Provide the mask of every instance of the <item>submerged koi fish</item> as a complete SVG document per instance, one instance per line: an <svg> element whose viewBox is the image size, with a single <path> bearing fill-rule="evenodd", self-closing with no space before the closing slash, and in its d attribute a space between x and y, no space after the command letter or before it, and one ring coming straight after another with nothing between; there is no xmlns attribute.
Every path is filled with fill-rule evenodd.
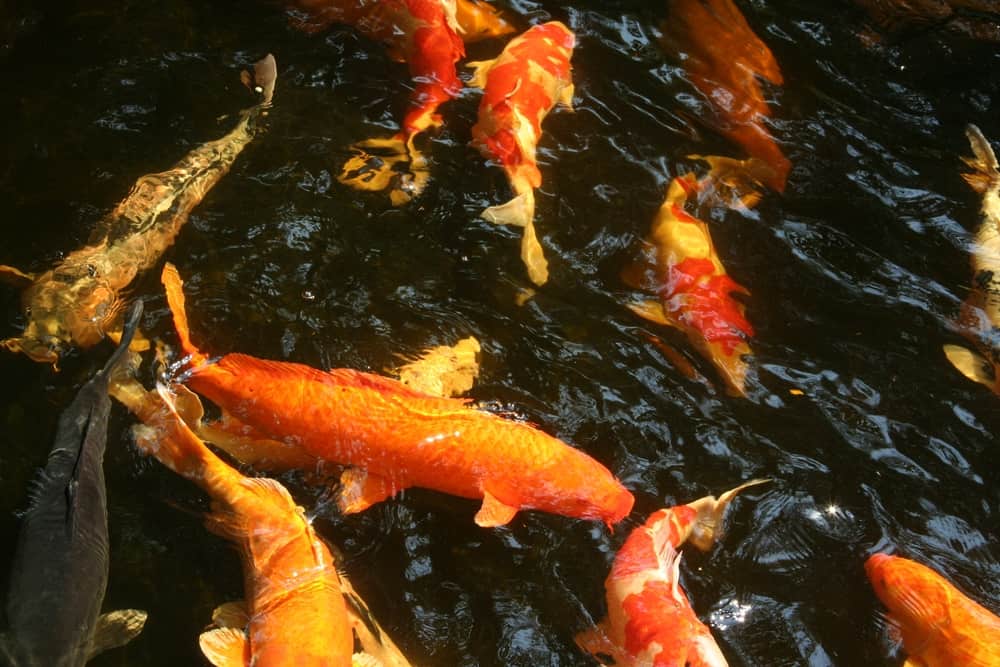
<svg viewBox="0 0 1000 667"><path fill-rule="evenodd" d="M976 126L970 125L965 129L975 157L962 159L976 172L962 175L972 188L982 195L983 199L971 262L974 274L972 292L963 304L958 323L963 333L972 343L978 352L956 345L945 345L944 350L949 361L966 377L987 387L1000 396L1000 172L997 159L989 143Z"/></svg>
<svg viewBox="0 0 1000 667"><path fill-rule="evenodd" d="M714 248L707 224L683 210L688 198L706 185L690 173L673 179L668 188L666 198L653 222L651 231L641 262L626 272L626 280L639 288L655 290L660 297L629 305L631 310L645 319L680 329L698 350L715 365L730 391L740 396L746 396L747 357L752 352L747 342L755 333L744 315L744 305L730 296L735 292L747 294L745 289L729 277Z"/></svg>
<svg viewBox="0 0 1000 667"><path fill-rule="evenodd" d="M416 86L411 96L411 107L403 119L401 130L391 138L366 140L353 145L359 154L346 162L338 181L357 189L371 191L388 190L393 205L401 205L421 193L429 178L427 159L414 144L418 136L443 124L442 118L437 112L439 106L456 96L462 90L462 82L457 76L455 64L464 54L464 45L457 32L455 0L291 0L297 11L293 19L302 30L315 32L335 23L352 25L363 35L387 45L391 57L407 63ZM369 155L368 150L376 151L377 155Z"/></svg>
<svg viewBox="0 0 1000 667"><path fill-rule="evenodd" d="M543 119L559 102L571 108L574 87L571 78L570 61L575 42L575 35L562 23L555 21L533 27L509 43L497 59L468 64L476 69L469 85L483 88L484 93L478 112L478 121L472 129L473 140L485 157L496 160L503 169L516 196L505 204L486 208L481 217L495 223L524 227L521 247L521 257L527 268L530 279L539 286L548 280L548 268L533 223L535 206L534 189L541 185L541 176L535 157Z"/></svg>
<svg viewBox="0 0 1000 667"><path fill-rule="evenodd" d="M111 406L108 391L110 375L122 361L142 313L142 300L136 300L128 311L120 344L103 369L82 387L70 405L60 415L57 432L44 469L35 482L28 510L24 513L12 563L3 614L6 626L0 634L0 664L16 667L80 667L101 651L126 644L142 630L147 613L135 609L100 614L109 576L109 546L106 487L103 466L107 437L107 424Z"/></svg>
<svg viewBox="0 0 1000 667"><path fill-rule="evenodd" d="M158 385L158 396L133 383L118 383L113 394L144 422L135 428L137 446L172 470L198 485L213 498L213 511L205 521L211 531L239 545L247 595L243 624L235 628L229 622L200 636L201 649L211 663L220 667L251 665L352 665L353 636L333 557L282 484L270 479L245 477L221 461L184 423L166 386ZM214 616L233 615L233 607L222 607Z"/></svg>
<svg viewBox="0 0 1000 667"><path fill-rule="evenodd" d="M276 66L273 56L269 55L254 65L252 74L243 72L243 82L260 96L258 104L242 112L235 128L222 138L199 146L167 171L143 176L136 182L127 198L102 220L92 242L68 255L55 267L41 274L29 274L9 266L0 266L0 279L25 288L22 298L28 323L22 336L0 341L0 346L15 352L22 352L35 361L57 365L61 355L71 344L85 349L96 344L120 325L123 292L139 274L153 266L172 244L191 211L229 170L236 158L261 130L259 119L271 104L276 78Z"/></svg>
<svg viewBox="0 0 1000 667"><path fill-rule="evenodd" d="M496 8L483 0L456 0L456 19L458 26L458 32L465 44L472 43L513 33L516 29L512 24L508 22Z"/></svg>
<svg viewBox="0 0 1000 667"><path fill-rule="evenodd" d="M395 373L403 384L421 393L432 396L445 397L458 396L471 389L479 372L478 354L481 348L478 340L471 336L460 341L453 346L439 346L428 349L424 353L397 369Z"/></svg>
<svg viewBox="0 0 1000 667"><path fill-rule="evenodd" d="M692 83L710 101L716 117L707 121L712 128L744 148L755 161L750 176L779 192L783 192L791 165L769 132L764 121L770 112L756 77L760 76L776 86L783 83L782 73L770 50L755 34L738 8L731 0L670 0L669 17L664 26L663 47L681 62Z"/></svg>
<svg viewBox="0 0 1000 667"><path fill-rule="evenodd" d="M720 526L727 507L740 491L769 480L752 480L715 498L708 496L685 505L660 510L652 514L643 525L632 531L617 554L605 583L608 612L608 618L596 627L577 636L577 644L593 655L604 654L613 657L615 666L687 667L725 667L727 663L709 630L697 617L679 583L680 553L676 550L687 540L703 551L707 551L721 536Z"/></svg>
<svg viewBox="0 0 1000 667"><path fill-rule="evenodd" d="M895 30L910 27L919 27L924 29L941 27L952 32L961 33L971 38L989 41L1000 41L1000 4L993 0L855 0L855 3L866 9L875 23L885 30Z"/></svg>
<svg viewBox="0 0 1000 667"><path fill-rule="evenodd" d="M898 629L908 658L905 665L910 667L997 667L1000 663L1000 618L970 599L934 570L906 558L876 552L865 562L865 570L876 594L889 610L889 619Z"/></svg>
<svg viewBox="0 0 1000 667"><path fill-rule="evenodd" d="M409 487L420 487L484 501L474 520L483 527L504 526L522 509L535 509L582 519L601 519L610 526L630 512L634 498L602 465L584 453L526 423L515 422L469 407L466 400L425 396L392 379L347 369L319 370L296 363L270 361L233 353L212 362L190 342L181 280L170 263L162 274L181 345L190 360L187 384L258 433L283 442L317 458L351 466L342 476L339 505L346 514L360 511Z"/></svg>

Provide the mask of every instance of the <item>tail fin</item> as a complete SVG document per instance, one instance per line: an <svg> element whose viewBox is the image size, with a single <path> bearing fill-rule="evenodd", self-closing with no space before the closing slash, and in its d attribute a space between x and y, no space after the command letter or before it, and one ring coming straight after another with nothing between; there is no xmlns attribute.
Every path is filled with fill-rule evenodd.
<svg viewBox="0 0 1000 667"><path fill-rule="evenodd" d="M692 502L688 506L696 510L698 515L697 519L691 530L688 540L697 548L703 551L708 551L716 541L720 539L722 535L721 525L726 510L737 494L749 487L770 482L770 479L754 479L720 495L718 499L713 496L708 496Z"/></svg>
<svg viewBox="0 0 1000 667"><path fill-rule="evenodd" d="M168 305L173 317L175 326L182 349L191 359L190 364L194 367L206 364L209 358L199 351L191 342L188 322L185 309L185 299L183 291L183 283L175 266L167 261L160 277L165 289Z"/></svg>
<svg viewBox="0 0 1000 667"><path fill-rule="evenodd" d="M521 257L527 269L530 279L537 285L543 285L548 279L547 263L533 224L535 202L533 189L527 189L509 201L503 204L487 208L482 212L481 217L496 224L502 224L520 227L524 228L521 246Z"/></svg>
<svg viewBox="0 0 1000 667"><path fill-rule="evenodd" d="M966 128L966 135L969 139L971 148L974 154L974 158L962 158L967 165L976 170L974 173L962 174L967 183L975 190L980 193L984 193L989 189L1000 184L1000 173L996 156L991 146L977 126L970 124Z"/></svg>
<svg viewBox="0 0 1000 667"><path fill-rule="evenodd" d="M203 471L206 465L216 458L202 441L191 430L179 415L172 396L165 385L157 383L157 392L162 403L161 408L156 414L144 417L144 423L133 428L137 446L145 453L154 456L163 464L175 472L204 487Z"/></svg>
<svg viewBox="0 0 1000 667"><path fill-rule="evenodd" d="M137 298L130 307L126 314L121 337L118 347L106 363L99 375L107 381L110 376L120 363L128 351L130 345L137 331L139 319L143 312L143 301Z"/></svg>
<svg viewBox="0 0 1000 667"><path fill-rule="evenodd" d="M276 62L273 54L267 54L264 58L254 64L251 70L244 70L241 75L242 82L250 89L261 96L261 100L257 106L263 108L271 106L277 77Z"/></svg>

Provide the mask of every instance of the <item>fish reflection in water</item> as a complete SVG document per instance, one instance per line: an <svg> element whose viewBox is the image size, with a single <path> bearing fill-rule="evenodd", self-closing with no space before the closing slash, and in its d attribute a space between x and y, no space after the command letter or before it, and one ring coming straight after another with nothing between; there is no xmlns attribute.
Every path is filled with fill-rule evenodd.
<svg viewBox="0 0 1000 667"><path fill-rule="evenodd" d="M889 621L898 633L908 657L906 664L924 667L995 667L1000 664L1000 618L966 596L937 572L917 562L898 556L876 553L866 561L865 570L876 594L889 610Z"/></svg>
<svg viewBox="0 0 1000 667"><path fill-rule="evenodd" d="M535 509L577 518L602 520L610 526L628 515L634 498L603 465L582 452L528 424L512 421L473 408L463 399L439 398L418 393L396 380L349 369L318 370L301 364L271 361L233 353L212 362L190 342L181 283L174 266L166 264L163 280L181 345L191 364L184 382L256 433L290 444L319 459L351 466L342 476L338 504L344 513L360 512L408 487L420 487L484 501L474 520L483 528L508 524L520 509Z"/></svg>
<svg viewBox="0 0 1000 667"><path fill-rule="evenodd" d="M375 2L364 0L292 0L290 14L295 25L308 32L320 31L335 23L352 25L365 36L385 44L394 60L406 62L416 86L411 96L411 107L403 119L401 130L391 138L376 138L358 142L354 146L358 154L345 163L339 181L359 190L376 191L388 190L393 205L402 205L422 192L429 178L428 160L415 144L420 135L441 126L443 122L437 108L457 95L463 88L454 64L464 55L464 44L458 35L454 0L386 0Z"/></svg>
<svg viewBox="0 0 1000 667"><path fill-rule="evenodd" d="M66 348L72 345L83 348L91 347L120 326L123 293L138 275L153 266L173 243L192 210L228 171L238 156L261 130L261 117L271 104L276 78L275 59L269 55L254 65L252 75L244 71L243 82L261 98L256 105L242 112L237 126L223 138L199 146L168 171L143 176L136 182L128 196L99 224L91 243L71 253L55 267L38 275L26 273L9 266L0 266L0 279L25 288L22 297L28 322L21 336L0 341L0 345L14 352L22 352L35 361L56 365Z"/></svg>
<svg viewBox="0 0 1000 667"><path fill-rule="evenodd" d="M509 43L497 59L468 64L476 69L469 86L483 87L483 97L479 107L477 124L472 128L473 141L487 158L496 159L504 171L516 197L504 204L490 207L483 211L482 217L494 223L512 225L523 228L521 255L531 281L540 286L548 280L548 266L534 228L535 190L543 181L536 160L536 149L541 136L541 121L559 102L571 108L574 89L570 63L575 42L575 35L562 23L554 21L533 27Z"/></svg>
<svg viewBox="0 0 1000 667"><path fill-rule="evenodd" d="M971 125L965 130L975 156L963 160L976 171L962 175L972 188L983 196L979 223L974 240L971 262L974 274L972 290L962 307L958 325L961 331L972 343L977 351L955 345L944 345L944 350L950 362L966 377L985 386L1000 396L1000 172L994 151L977 126Z"/></svg>
<svg viewBox="0 0 1000 667"><path fill-rule="evenodd" d="M938 27L959 33L977 39L1000 42L1000 4L995 0L855 0L856 3L867 10L875 23L887 30L897 30L909 27L925 28Z"/></svg>

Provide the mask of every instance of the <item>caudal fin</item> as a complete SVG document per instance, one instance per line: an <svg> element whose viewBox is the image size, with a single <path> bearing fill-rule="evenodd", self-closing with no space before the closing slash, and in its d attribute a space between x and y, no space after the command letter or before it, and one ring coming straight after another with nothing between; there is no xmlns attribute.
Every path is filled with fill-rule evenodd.
<svg viewBox="0 0 1000 667"><path fill-rule="evenodd" d="M190 358L190 364L194 367L206 364L208 357L199 351L191 342L188 321L186 316L185 301L183 290L183 282L175 266L171 263L167 262L164 267L161 276L161 281L165 289L168 306L171 312L182 349Z"/></svg>
<svg viewBox="0 0 1000 667"><path fill-rule="evenodd" d="M714 496L708 496L692 502L688 506L696 510L698 515L695 523L687 540L702 551L708 551L716 541L721 538L722 531L721 526L727 508L737 494L749 487L770 482L770 479L754 479L720 495L717 500Z"/></svg>

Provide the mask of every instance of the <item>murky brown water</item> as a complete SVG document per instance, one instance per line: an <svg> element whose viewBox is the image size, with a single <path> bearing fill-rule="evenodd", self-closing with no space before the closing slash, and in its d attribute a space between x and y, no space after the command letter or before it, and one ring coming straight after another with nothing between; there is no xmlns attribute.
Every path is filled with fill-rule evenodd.
<svg viewBox="0 0 1000 667"><path fill-rule="evenodd" d="M511 411L585 450L610 467L637 496L635 512L613 536L603 526L529 512L504 529L477 529L472 502L416 490L352 518L338 517L327 496L290 475L282 478L345 557L344 568L415 663L433 665L584 665L572 635L603 614L603 578L626 531L659 507L723 490L753 476L776 480L736 503L726 539L709 555L685 553L682 576L697 613L709 624L732 665L896 665L861 565L873 550L892 549L935 566L984 605L1000 611L999 399L955 373L940 351L944 342L960 342L949 324L970 283L967 249L980 202L959 177L968 121L1000 141L1000 58L997 48L946 33L916 31L868 49L859 38L864 16L849 2L739 2L749 22L779 60L787 83L774 91L774 133L794 165L784 196L769 194L753 212L715 211L711 230L727 270L753 293L747 302L761 387L753 401L730 398L717 388L712 370L681 337L638 320L622 305L633 296L618 276L658 207L668 179L694 166L690 152L739 155L738 149L698 124L703 102L655 43L664 2L501 2L523 25L557 17L576 31L576 113L556 112L546 120L537 224L550 261L551 281L524 307L514 301L526 281L517 253L518 233L478 220L481 208L507 199L505 178L467 145L479 95L471 89L443 109L448 124L433 142L433 179L421 200L393 210L385 197L346 190L334 177L353 140L392 133L406 103L407 75L379 46L342 27L312 38L290 30L279 10L264 3L19 3L12 47L0 52L4 86L0 115L0 262L40 270L86 240L93 224L144 173L164 169L194 145L222 135L245 100L237 69L271 50L279 61L279 82L269 128L195 212L168 256L187 279L192 327L206 349L377 371L395 364L395 356L474 334L484 343L483 376L471 394L491 409ZM147 608L148 627L133 645L101 656L93 665L200 665L196 638L216 605L243 595L237 554L200 525L206 502L192 486L134 452L126 429L132 420L116 407L106 461L113 549L107 607ZM28 481L48 451L58 413L108 353L107 346L70 356L60 374L11 355L0 356L0 572L7 570ZM174 340L155 274L134 289L147 299L146 334ZM709 380L688 380L644 336L648 331L676 345ZM22 325L16 293L2 288L3 337ZM501 45L486 42L469 49L471 59L491 57Z"/></svg>

